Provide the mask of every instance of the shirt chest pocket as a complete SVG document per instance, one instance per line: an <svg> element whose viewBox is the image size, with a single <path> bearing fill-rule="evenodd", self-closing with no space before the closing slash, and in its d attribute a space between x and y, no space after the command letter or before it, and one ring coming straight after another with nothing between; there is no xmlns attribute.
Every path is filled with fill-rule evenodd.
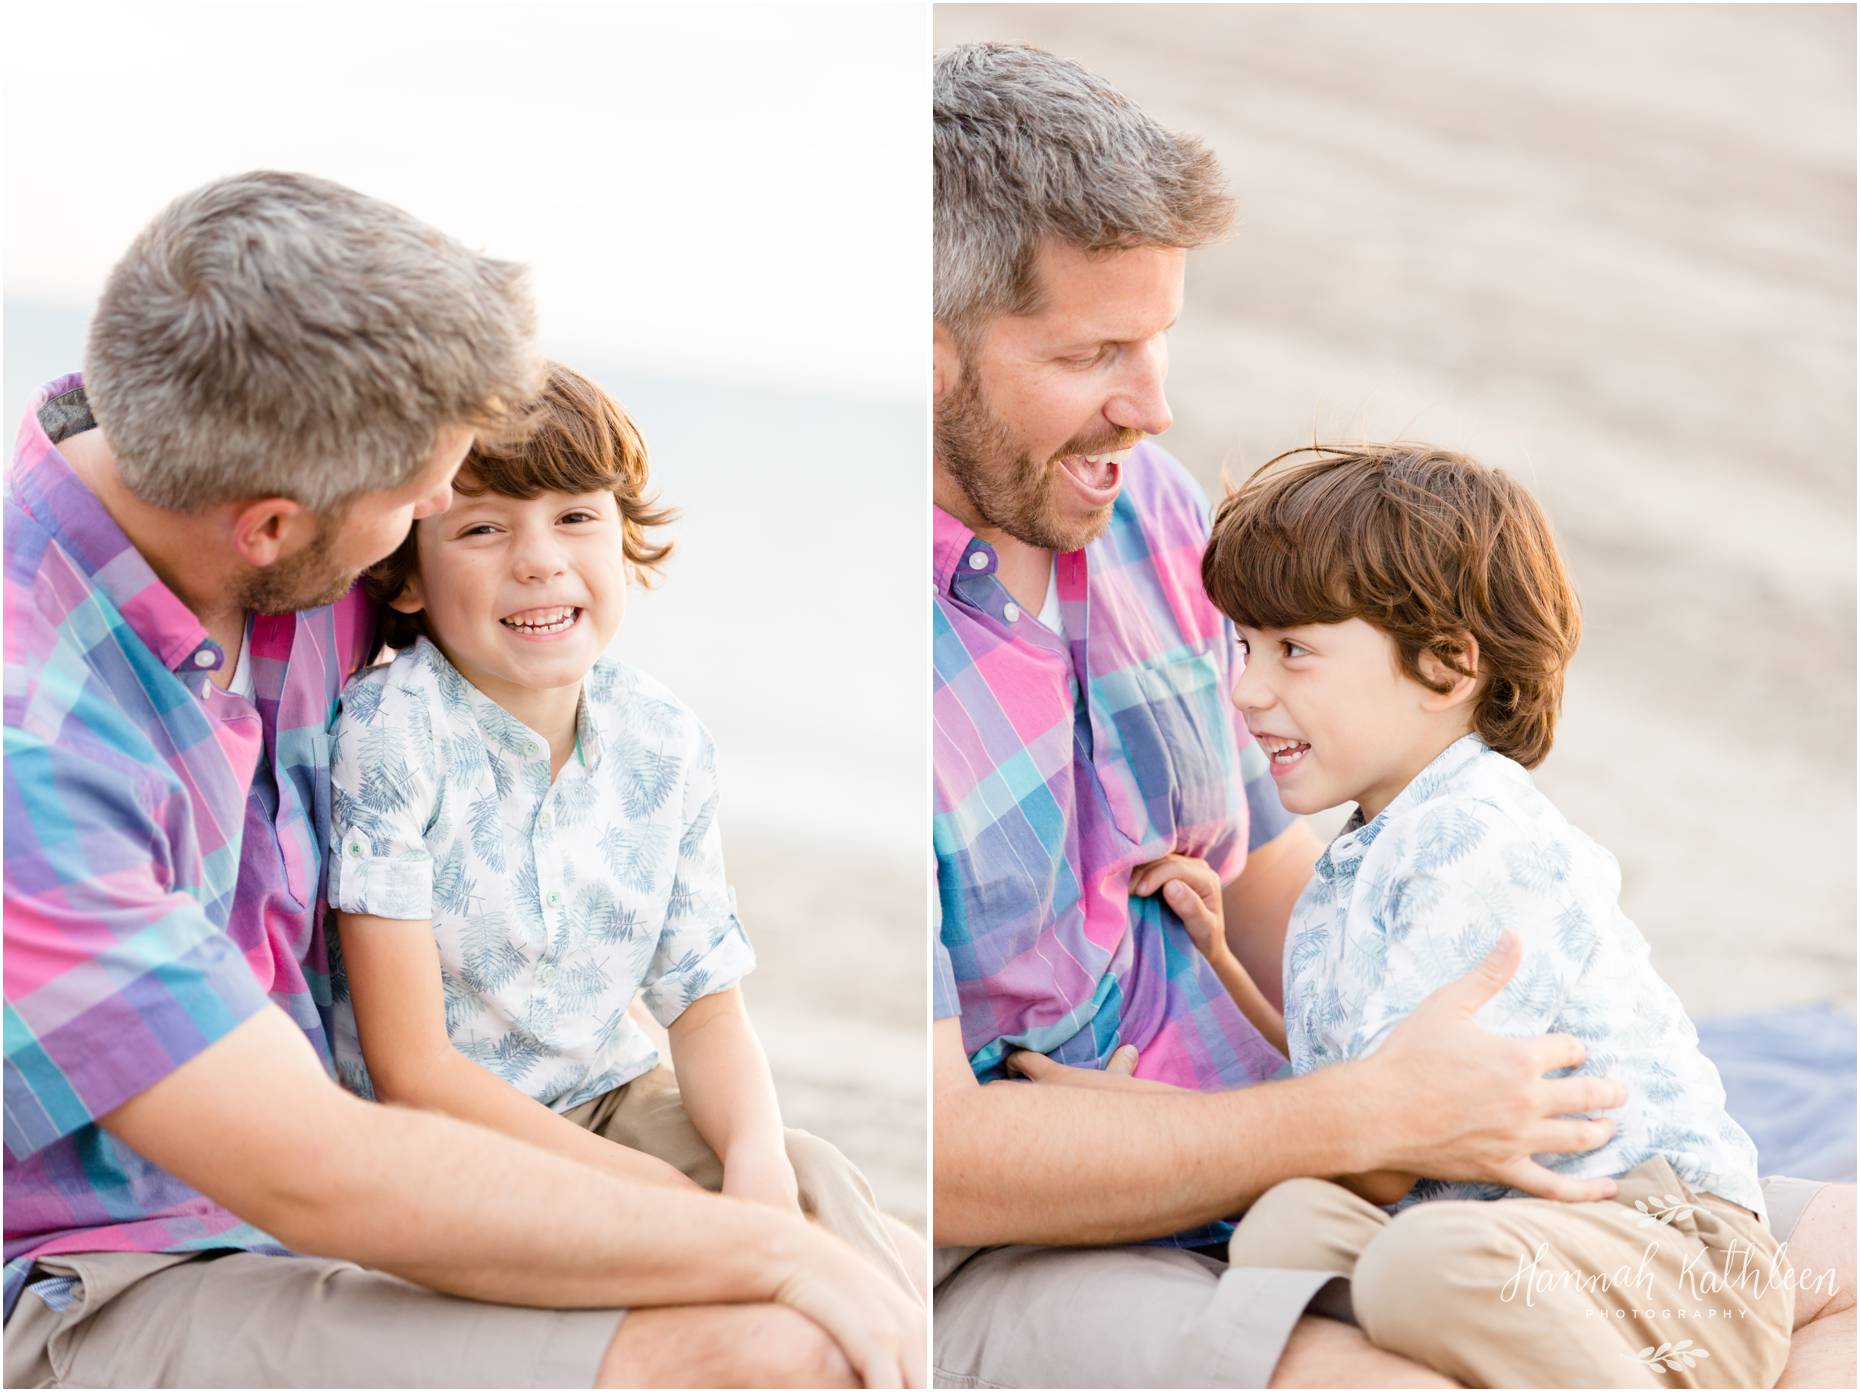
<svg viewBox="0 0 1860 1392"><path fill-rule="evenodd" d="M1206 857L1245 831L1245 803L1233 722L1221 667L1212 654L1203 652L1139 665L1091 680L1093 763L1103 787L1114 824L1146 856L1174 851Z"/></svg>
<svg viewBox="0 0 1860 1392"><path fill-rule="evenodd" d="M280 733L277 744L278 764L276 771L277 805L271 818L290 896L301 906L311 907L320 901L326 851L331 830L330 743L328 731L320 727L311 726Z"/></svg>

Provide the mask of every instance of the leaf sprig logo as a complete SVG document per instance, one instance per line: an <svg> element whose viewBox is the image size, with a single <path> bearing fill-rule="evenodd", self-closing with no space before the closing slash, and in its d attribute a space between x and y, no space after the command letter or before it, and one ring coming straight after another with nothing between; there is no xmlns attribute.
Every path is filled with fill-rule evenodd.
<svg viewBox="0 0 1860 1392"><path fill-rule="evenodd" d="M1686 1202L1678 1195L1656 1196L1655 1200L1635 1199L1634 1207L1640 1215L1636 1222L1641 1226L1670 1225L1676 1218L1691 1215L1696 1211L1696 1205Z"/></svg>
<svg viewBox="0 0 1860 1392"><path fill-rule="evenodd" d="M1672 1371L1693 1368L1698 1360L1710 1358L1709 1351L1701 1346L1696 1346L1691 1338L1675 1342L1662 1343L1657 1346L1649 1345L1632 1356L1634 1361L1650 1368Z"/></svg>

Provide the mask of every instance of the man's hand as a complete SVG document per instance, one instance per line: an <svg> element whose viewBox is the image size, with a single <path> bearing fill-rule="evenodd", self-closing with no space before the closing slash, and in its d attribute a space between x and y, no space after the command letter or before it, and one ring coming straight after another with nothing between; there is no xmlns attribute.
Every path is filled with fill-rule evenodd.
<svg viewBox="0 0 1860 1392"><path fill-rule="evenodd" d="M1616 1131L1612 1120L1580 1120L1565 1114L1606 1110L1624 1104L1625 1088L1611 1080L1582 1076L1548 1079L1544 1074L1583 1063L1582 1043L1566 1033L1514 1040L1495 1035L1476 1022L1474 1013L1506 985L1521 961L1521 944L1509 931L1471 973L1437 990L1391 1031L1382 1049L1350 1066L1370 1077L1360 1093L1389 1140L1379 1166L1442 1179L1501 1183L1544 1198L1578 1203L1609 1198L1617 1191L1612 1178L1574 1178L1551 1171L1530 1158L1535 1153L1581 1152L1603 1145Z"/></svg>
<svg viewBox="0 0 1860 1392"><path fill-rule="evenodd" d="M780 1277L772 1298L814 1321L838 1344L866 1388L926 1387L926 1316L922 1304L906 1296L891 1280L877 1277L871 1264L836 1237L809 1225L805 1230L813 1239Z"/></svg>
<svg viewBox="0 0 1860 1392"><path fill-rule="evenodd" d="M1004 1062L1004 1070L1031 1081L1045 1085L1144 1091L1180 1091L1174 1085L1151 1079L1140 1079L1133 1076L1140 1055L1134 1046L1125 1045L1115 1051L1102 1070L1061 1064L1042 1054L1030 1051L1018 1051L1009 1055Z"/></svg>

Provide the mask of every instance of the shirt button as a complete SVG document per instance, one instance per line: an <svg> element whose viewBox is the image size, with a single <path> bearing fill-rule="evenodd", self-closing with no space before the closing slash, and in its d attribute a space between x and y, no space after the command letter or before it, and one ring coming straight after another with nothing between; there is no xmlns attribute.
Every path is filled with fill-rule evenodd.
<svg viewBox="0 0 1860 1392"><path fill-rule="evenodd" d="M538 825L543 829L549 829L553 823L552 815L544 811L538 819Z"/></svg>
<svg viewBox="0 0 1860 1392"><path fill-rule="evenodd" d="M969 564L971 568L979 571L988 568L988 558L986 553L978 551L971 554L969 558Z"/></svg>
<svg viewBox="0 0 1860 1392"><path fill-rule="evenodd" d="M359 843L351 842L348 847L348 850L351 855L362 855L362 849Z"/></svg>
<svg viewBox="0 0 1860 1392"><path fill-rule="evenodd" d="M539 752L538 746L532 742L525 745L525 755L533 757Z"/></svg>
<svg viewBox="0 0 1860 1392"><path fill-rule="evenodd" d="M560 897L557 892L550 892L547 897L547 903L553 907L559 903Z"/></svg>
<svg viewBox="0 0 1860 1392"><path fill-rule="evenodd" d="M202 668L209 668L215 666L217 660L215 654L209 649L203 648L195 653L193 660L196 666Z"/></svg>
<svg viewBox="0 0 1860 1392"><path fill-rule="evenodd" d="M1018 606L1011 601L1004 606L1003 615L1007 622L1012 623L1017 621L1021 612Z"/></svg>

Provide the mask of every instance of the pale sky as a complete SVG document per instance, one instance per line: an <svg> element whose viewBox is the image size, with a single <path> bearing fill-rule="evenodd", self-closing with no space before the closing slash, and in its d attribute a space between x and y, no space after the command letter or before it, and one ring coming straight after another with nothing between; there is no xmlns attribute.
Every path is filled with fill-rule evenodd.
<svg viewBox="0 0 1860 1392"><path fill-rule="evenodd" d="M5 274L8 297L89 306L113 261L145 221L174 195L224 174L258 166L307 170L400 204L469 244L534 267L546 347L558 356L591 355L664 375L757 382L821 393L920 401L928 368L928 9L918 6L641 6L571 3L470 4L126 3L96 0L59 22L68 40L52 46L13 9L0 66L6 124Z"/></svg>

